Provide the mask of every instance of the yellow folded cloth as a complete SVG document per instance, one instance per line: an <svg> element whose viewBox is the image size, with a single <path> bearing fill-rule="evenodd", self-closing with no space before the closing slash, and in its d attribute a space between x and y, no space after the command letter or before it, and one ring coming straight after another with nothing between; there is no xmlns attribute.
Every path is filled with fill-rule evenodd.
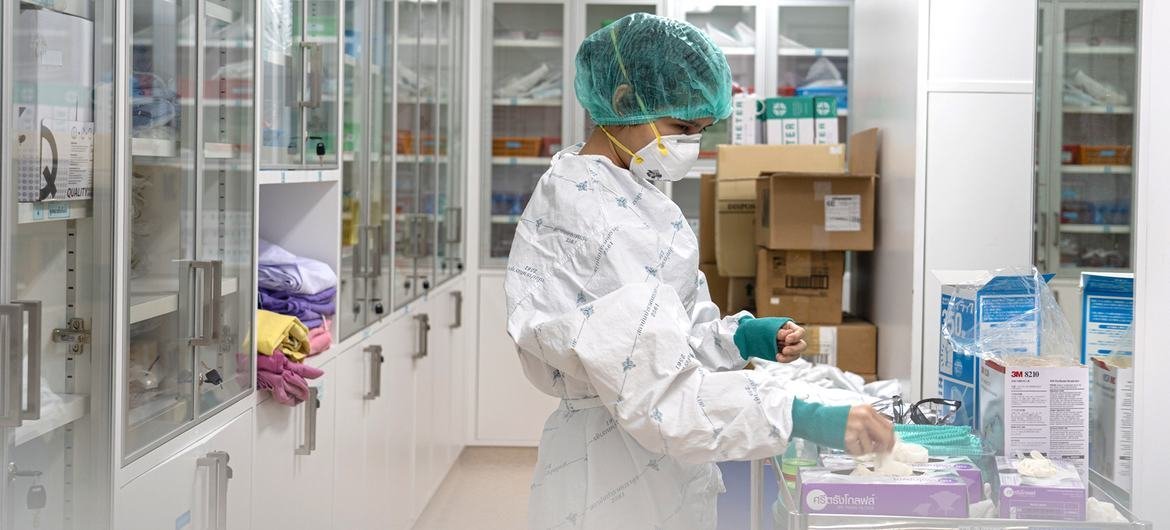
<svg viewBox="0 0 1170 530"><path fill-rule="evenodd" d="M264 310L258 310L256 315L257 321L257 352L264 355L272 355L279 348L293 361L300 362L310 354L308 330L304 324L296 317L279 314Z"/></svg>

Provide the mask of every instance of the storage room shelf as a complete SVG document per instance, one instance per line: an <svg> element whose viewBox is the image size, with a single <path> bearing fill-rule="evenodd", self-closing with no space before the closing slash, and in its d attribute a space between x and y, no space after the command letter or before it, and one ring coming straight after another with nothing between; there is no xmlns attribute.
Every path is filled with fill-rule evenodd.
<svg viewBox="0 0 1170 530"><path fill-rule="evenodd" d="M395 157L388 156L384 157L384 161L389 162L395 159L399 163L447 163L449 158L445 156L425 155L398 155Z"/></svg>
<svg viewBox="0 0 1170 530"><path fill-rule="evenodd" d="M492 165L510 165L547 166L551 164L551 157L492 157Z"/></svg>
<svg viewBox="0 0 1170 530"><path fill-rule="evenodd" d="M750 56L755 55L756 51L755 47L747 46L729 46L720 48L726 56Z"/></svg>
<svg viewBox="0 0 1170 530"><path fill-rule="evenodd" d="M449 45L449 39L437 39L433 37L425 37L420 39L417 37L404 36L399 38L398 43L402 45L433 46L442 46Z"/></svg>
<svg viewBox="0 0 1170 530"><path fill-rule="evenodd" d="M492 105L497 106L526 107L560 107L563 103L561 99L539 99L517 98L497 98L492 100Z"/></svg>
<svg viewBox="0 0 1170 530"><path fill-rule="evenodd" d="M25 443L45 435L68 425L85 417L88 412L88 395L63 394L57 396L62 400L59 404L52 406L45 406L42 410L41 418L37 420L25 420L21 426L15 429L15 445L19 446Z"/></svg>
<svg viewBox="0 0 1170 530"><path fill-rule="evenodd" d="M18 203L18 223L22 224L88 218L92 216L92 201L88 199L81 200L28 203Z"/></svg>
<svg viewBox="0 0 1170 530"><path fill-rule="evenodd" d="M138 292L131 291L130 316L129 322L133 324L175 312L178 307L178 297L177 280L160 278L155 288L138 284L151 282L145 281L131 280L132 289L138 287ZM235 293L238 289L238 279L229 277L223 279L221 287L221 294L225 296ZM159 287L174 287L168 289ZM171 284L166 286L160 284Z"/></svg>
<svg viewBox="0 0 1170 530"><path fill-rule="evenodd" d="M517 224L520 222L521 216L519 215L493 215L490 217L492 224Z"/></svg>
<svg viewBox="0 0 1170 530"><path fill-rule="evenodd" d="M253 104L251 99L205 99L203 105L208 106L237 107L246 107L251 108ZM180 104L186 106L194 106L195 102L194 98L181 98L179 101Z"/></svg>
<svg viewBox="0 0 1170 530"><path fill-rule="evenodd" d="M1132 173L1132 167L1125 165L1061 165L1061 172L1067 174L1128 174Z"/></svg>
<svg viewBox="0 0 1170 530"><path fill-rule="evenodd" d="M304 42L316 44L327 45L339 45L340 42L338 36L312 36L304 38Z"/></svg>
<svg viewBox="0 0 1170 530"><path fill-rule="evenodd" d="M330 182L338 181L340 177L340 171L336 170L266 170L258 172L258 181L259 185L286 184L307 183Z"/></svg>
<svg viewBox="0 0 1170 530"><path fill-rule="evenodd" d="M1072 224L1060 224L1060 231L1063 233L1078 234L1128 234L1132 231L1130 225L1094 225Z"/></svg>
<svg viewBox="0 0 1170 530"><path fill-rule="evenodd" d="M204 143L204 157L210 159L229 159L235 157L235 147L233 144L217 143Z"/></svg>
<svg viewBox="0 0 1170 530"><path fill-rule="evenodd" d="M846 48L781 48L778 52L780 56L799 57L849 57L849 50Z"/></svg>
<svg viewBox="0 0 1170 530"><path fill-rule="evenodd" d="M1133 45L1105 45L1093 46L1085 44L1066 45L1065 52L1070 55L1132 55L1136 53L1136 47Z"/></svg>
<svg viewBox="0 0 1170 530"><path fill-rule="evenodd" d="M151 420L166 415L178 407L186 405L187 401L173 396L168 396L173 399L156 399L129 409L127 419L131 429L141 427Z"/></svg>
<svg viewBox="0 0 1170 530"><path fill-rule="evenodd" d="M213 2L206 2L204 9L204 14L209 17L214 18L229 24L235 22L235 17L234 13L231 9L215 3Z"/></svg>
<svg viewBox="0 0 1170 530"><path fill-rule="evenodd" d="M446 98L438 98L426 97L422 98L414 97L403 97L398 99L398 104L422 104L426 105L439 103L440 104L447 104L448 102Z"/></svg>
<svg viewBox="0 0 1170 530"><path fill-rule="evenodd" d="M253 43L249 40L230 40L214 39L205 41L204 46L210 48L235 49L249 49L253 48ZM166 41L162 43L167 46L174 45L184 48L196 47L196 42L191 39L182 39L177 41ZM134 46L154 46L155 42L153 38L136 38L132 40Z"/></svg>
<svg viewBox="0 0 1170 530"><path fill-rule="evenodd" d="M547 40L525 39L496 39L492 42L495 47L515 48L559 48L563 47L563 40Z"/></svg>
<svg viewBox="0 0 1170 530"><path fill-rule="evenodd" d="M139 156L164 157L171 157L176 156L178 150L176 142L172 140L141 138L132 138L132 156Z"/></svg>
<svg viewBox="0 0 1170 530"><path fill-rule="evenodd" d="M283 66L286 64L287 60L286 56L278 51L269 49L262 52L262 60L266 63L278 66Z"/></svg>
<svg viewBox="0 0 1170 530"><path fill-rule="evenodd" d="M1134 111L1133 107L1127 106L1121 106L1104 105L1100 106L1086 106L1082 107L1072 106L1067 106L1062 109L1065 114L1132 114Z"/></svg>

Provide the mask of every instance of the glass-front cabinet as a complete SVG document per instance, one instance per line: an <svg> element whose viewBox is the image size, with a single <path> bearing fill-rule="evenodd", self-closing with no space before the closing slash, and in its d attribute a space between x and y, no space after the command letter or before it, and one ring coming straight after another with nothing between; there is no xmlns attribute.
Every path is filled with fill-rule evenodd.
<svg viewBox="0 0 1170 530"><path fill-rule="evenodd" d="M839 116L848 116L848 100L849 64L851 48L851 0L827 0L823 2L780 2L778 9L778 28L775 36L776 42L777 66L774 91L762 91L761 96L832 96L837 98ZM843 122L840 131L847 131Z"/></svg>
<svg viewBox="0 0 1170 530"><path fill-rule="evenodd" d="M111 364L113 221L111 194L114 184L114 125L114 80L107 74L114 69L114 1L36 2L8 1L0 6L1 117L0 224L0 508L0 527L7 529L82 527L89 516L103 517L106 509L104 487L110 476L110 417L114 379Z"/></svg>
<svg viewBox="0 0 1170 530"><path fill-rule="evenodd" d="M131 124L125 190L129 222L126 266L128 290L125 327L127 347L123 354L122 462L133 460L251 391L252 379L253 250L254 134L252 75L255 60L252 31L255 3L244 0L204 0L200 2L174 3L135 0L127 6L132 37L129 107L122 112Z"/></svg>
<svg viewBox="0 0 1170 530"><path fill-rule="evenodd" d="M1038 49L1037 184L1037 263L1041 268L1065 278L1074 279L1083 271L1126 271L1132 268L1133 149L1136 119L1136 99L1138 3L1130 1L1069 2L1052 0L1041 2Z"/></svg>
<svg viewBox="0 0 1170 530"><path fill-rule="evenodd" d="M263 83L261 118L260 158L262 169L335 169L338 165L338 132L339 64L341 37L339 0L264 0L261 5L264 10L263 23L259 36Z"/></svg>

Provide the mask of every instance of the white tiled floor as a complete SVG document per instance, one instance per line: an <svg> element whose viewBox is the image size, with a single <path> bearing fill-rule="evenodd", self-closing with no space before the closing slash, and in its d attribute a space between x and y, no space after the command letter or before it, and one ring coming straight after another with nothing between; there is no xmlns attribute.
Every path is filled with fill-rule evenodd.
<svg viewBox="0 0 1170 530"><path fill-rule="evenodd" d="M531 479L537 456L536 448L468 447L462 454L416 523L414 530L450 530L465 529L488 530L519 530L527 527L526 513Z"/></svg>

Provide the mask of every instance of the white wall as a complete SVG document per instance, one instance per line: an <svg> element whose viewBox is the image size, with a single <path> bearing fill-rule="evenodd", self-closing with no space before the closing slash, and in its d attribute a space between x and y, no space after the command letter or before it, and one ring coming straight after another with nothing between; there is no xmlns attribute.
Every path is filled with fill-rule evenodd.
<svg viewBox="0 0 1170 530"><path fill-rule="evenodd" d="M879 376L883 378L898 378L906 384L911 380L913 281L915 210L917 107L919 94L913 83L918 71L918 0L855 0L853 8L853 52L851 78L850 126L854 132L878 126L881 130L880 171L877 212L876 250L872 253L859 253L855 283L873 288L857 304L862 314L878 325Z"/></svg>
<svg viewBox="0 0 1170 530"><path fill-rule="evenodd" d="M913 342L912 374L915 380L915 395L936 393L939 314L939 287L931 271L954 269L979 269L1032 264L1033 172L1036 24L1036 2L1013 0L933 0L920 3L919 21L918 108L915 219Z"/></svg>
<svg viewBox="0 0 1170 530"><path fill-rule="evenodd" d="M1170 503L1166 502L1166 477L1170 475L1170 459L1166 455L1166 448L1170 446L1170 422L1166 422L1166 381L1170 374L1170 357L1167 353L1170 334L1170 274L1170 210L1165 207L1170 201L1170 152L1165 146L1170 145L1170 100L1163 94L1170 83L1170 63L1164 56L1165 50L1170 50L1170 35L1164 30L1170 23L1170 4L1157 0L1144 0L1142 4L1141 27L1137 169L1135 256L1136 287L1135 362L1135 453L1133 502L1136 514L1154 524L1155 528L1170 526Z"/></svg>

